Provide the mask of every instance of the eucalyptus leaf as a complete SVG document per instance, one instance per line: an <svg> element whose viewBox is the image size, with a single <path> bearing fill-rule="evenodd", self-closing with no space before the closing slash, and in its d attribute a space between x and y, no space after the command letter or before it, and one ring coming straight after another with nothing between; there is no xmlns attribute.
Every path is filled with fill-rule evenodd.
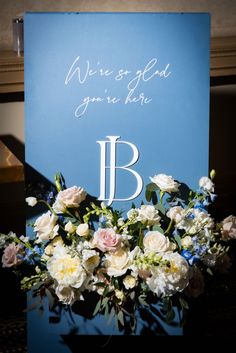
<svg viewBox="0 0 236 353"><path fill-rule="evenodd" d="M178 246L181 251L182 248L181 239L179 235L177 234L175 234L174 237L175 240L178 245Z"/></svg>
<svg viewBox="0 0 236 353"><path fill-rule="evenodd" d="M93 313L93 316L95 316L99 311L101 307L101 301L100 299L97 303Z"/></svg>
<svg viewBox="0 0 236 353"><path fill-rule="evenodd" d="M120 322L123 327L124 325L124 315L122 311L120 310L117 317L119 322Z"/></svg>
<svg viewBox="0 0 236 353"><path fill-rule="evenodd" d="M154 183L150 183L146 185L146 189L151 192L153 192L159 189L157 185Z"/></svg>
<svg viewBox="0 0 236 353"><path fill-rule="evenodd" d="M152 229L153 231L157 231L161 233L162 234L164 234L164 230L159 226L158 225L154 225Z"/></svg>
<svg viewBox="0 0 236 353"><path fill-rule="evenodd" d="M155 208L159 211L164 215L165 215L166 209L165 211L165 207L161 204L159 203L155 205Z"/></svg>

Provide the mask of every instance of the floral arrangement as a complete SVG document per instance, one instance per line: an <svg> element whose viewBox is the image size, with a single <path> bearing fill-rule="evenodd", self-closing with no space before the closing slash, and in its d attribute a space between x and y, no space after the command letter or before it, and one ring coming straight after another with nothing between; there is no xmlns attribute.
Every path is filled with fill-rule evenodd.
<svg viewBox="0 0 236 353"><path fill-rule="evenodd" d="M206 209L215 198L213 180L216 172L212 171L209 177L201 177L197 191L190 190L185 184L181 184L165 174L159 174L151 177L151 183L146 186L146 202L138 208L134 206L125 214L97 201L89 202L89 198L84 188L75 186L67 188L60 173L55 176L55 192L50 192L45 200L30 196L25 199L29 206L36 207L40 203L46 204L48 210L37 218L33 225L34 237L17 236L12 232L7 235L1 234L0 244L3 249L2 263L4 267L12 267L21 278L22 290L31 290L40 297L47 295L49 299L71 307L76 301L84 301L85 305L88 293L95 293L96 301L93 314L102 313L110 319L114 319L121 328L128 323L134 332L136 324L136 310L143 306L150 307L155 300L160 304L162 315L166 314L167 319L171 320L174 316L172 306L177 303L182 310L187 310L189 297L198 297L204 290L204 277L219 272L226 272L231 264L227 243L231 239L236 238L236 217L230 216L216 224Z"/></svg>

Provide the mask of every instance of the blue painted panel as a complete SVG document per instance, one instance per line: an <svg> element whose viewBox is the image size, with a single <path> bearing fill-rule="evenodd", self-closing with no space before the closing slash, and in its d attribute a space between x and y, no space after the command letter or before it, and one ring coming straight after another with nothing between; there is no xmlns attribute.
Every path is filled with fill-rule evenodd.
<svg viewBox="0 0 236 353"><path fill-rule="evenodd" d="M108 136L120 136L120 140L129 142L135 145L139 152L139 159L131 168L141 176L144 185L149 182L149 177L159 173L165 173L193 187L201 176L208 174L209 114L209 59L210 19L208 14L146 13L28 13L25 17L25 96L26 138L26 162L38 173L49 181L53 181L54 174L59 171L64 175L68 186L76 185L84 187L89 194L96 197L100 196L100 146L97 141L106 141ZM137 188L136 179L128 170L117 169L116 188L116 198L121 199L127 198L133 194ZM118 143L116 166L124 166L131 162L134 153L130 146ZM144 198L144 190L132 201L116 201L111 205L126 211L134 201L137 207ZM106 187L109 188L109 169L106 169L107 178ZM109 144L107 150L109 158Z"/></svg>

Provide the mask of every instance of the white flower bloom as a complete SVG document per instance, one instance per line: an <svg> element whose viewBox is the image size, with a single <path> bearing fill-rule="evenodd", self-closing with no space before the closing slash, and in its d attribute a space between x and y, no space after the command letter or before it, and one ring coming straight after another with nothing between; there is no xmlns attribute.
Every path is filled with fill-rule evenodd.
<svg viewBox="0 0 236 353"><path fill-rule="evenodd" d="M74 208L78 207L81 202L85 200L87 194L82 187L73 186L58 193L54 205L53 203L53 208L55 212L59 213L63 213L66 209L67 208Z"/></svg>
<svg viewBox="0 0 236 353"><path fill-rule="evenodd" d="M65 227L65 231L71 234L73 234L76 230L76 226L70 221L66 223Z"/></svg>
<svg viewBox="0 0 236 353"><path fill-rule="evenodd" d="M199 187L206 191L210 192L211 193L215 192L214 191L214 184L211 179L205 176L204 176L200 178L199 183Z"/></svg>
<svg viewBox="0 0 236 353"><path fill-rule="evenodd" d="M185 237L181 239L181 245L185 248L190 248L193 244L192 238L189 236L185 236Z"/></svg>
<svg viewBox="0 0 236 353"><path fill-rule="evenodd" d="M61 236L57 237L56 237L50 242L52 243L48 244L44 250L44 253L48 256L52 256L56 247L56 246L60 245L58 246L63 246L64 244L64 243Z"/></svg>
<svg viewBox="0 0 236 353"><path fill-rule="evenodd" d="M162 254L162 260L168 261L169 265L165 265L155 266L151 269L151 276L146 279L146 281L150 289L158 296L170 296L176 293L176 292L180 292L184 290L188 284L189 280L189 266L187 262L181 255L176 252L167 252Z"/></svg>
<svg viewBox="0 0 236 353"><path fill-rule="evenodd" d="M127 290L130 289L134 288L136 286L136 282L137 282L136 278L131 275L127 275L123 280L123 281L124 286Z"/></svg>
<svg viewBox="0 0 236 353"><path fill-rule="evenodd" d="M70 287L65 287L61 285L58 285L56 288L55 292L59 300L60 301L64 304L68 305L72 305L78 298L78 297L76 293L75 289L74 289Z"/></svg>
<svg viewBox="0 0 236 353"><path fill-rule="evenodd" d="M173 192L177 192L179 189L180 184L175 181L174 180L172 176L164 175L166 174L159 174L149 178L154 183L159 187L161 191L170 193Z"/></svg>
<svg viewBox="0 0 236 353"><path fill-rule="evenodd" d="M122 227L124 224L124 218L122 217L118 219L117 223L119 227Z"/></svg>
<svg viewBox="0 0 236 353"><path fill-rule="evenodd" d="M136 222L139 215L139 210L135 208L131 208L127 213L127 216L130 221Z"/></svg>
<svg viewBox="0 0 236 353"><path fill-rule="evenodd" d="M164 252L170 250L171 250L171 244L168 238L163 234L158 231L150 231L144 236L143 243L145 252Z"/></svg>
<svg viewBox="0 0 236 353"><path fill-rule="evenodd" d="M34 207L37 203L37 199L34 197L27 197L25 200L29 206Z"/></svg>
<svg viewBox="0 0 236 353"><path fill-rule="evenodd" d="M58 234L59 225L56 225L57 219L57 217L49 211L48 212L40 216L35 222L34 227L34 231L37 232L36 236L38 239L34 242L38 243L52 239Z"/></svg>
<svg viewBox="0 0 236 353"><path fill-rule="evenodd" d="M120 304L124 301L125 297L124 292L120 290L115 289L117 290L115 290L115 295L118 300L119 298L119 304Z"/></svg>
<svg viewBox="0 0 236 353"><path fill-rule="evenodd" d="M59 285L66 287L81 288L85 281L87 276L79 258L76 256L72 257L68 252L68 250L65 246L57 245L54 250L53 256L48 259L47 264L47 268L52 278L56 280Z"/></svg>
<svg viewBox="0 0 236 353"><path fill-rule="evenodd" d="M236 217L231 215L230 215L223 220L221 224L221 236L222 240L227 241L228 241L231 239L236 239Z"/></svg>
<svg viewBox="0 0 236 353"><path fill-rule="evenodd" d="M154 206L150 205L142 205L140 209L137 211L139 212L137 220L142 222L143 223L147 222L148 226L149 225L159 224L160 220L160 215L159 217L158 211Z"/></svg>
<svg viewBox="0 0 236 353"><path fill-rule="evenodd" d="M76 232L79 236L84 237L86 238L90 233L89 227L87 223L82 223L77 227Z"/></svg>
<svg viewBox="0 0 236 353"><path fill-rule="evenodd" d="M185 210L180 206L175 206L173 207L172 207L168 210L167 215L170 219L175 221L176 225L177 224L181 221L183 220L185 214Z"/></svg>
<svg viewBox="0 0 236 353"><path fill-rule="evenodd" d="M198 233L203 230L206 229L210 229L214 226L214 222L210 215L205 212L204 212L199 209L189 209L185 214L185 218L176 225L180 229L184 229L187 233L192 235Z"/></svg>
<svg viewBox="0 0 236 353"><path fill-rule="evenodd" d="M128 249L126 249L120 248L120 249L110 254L106 254L105 266L107 270L107 274L110 276L118 277L126 273L126 272L131 264L130 257L130 253Z"/></svg>
<svg viewBox="0 0 236 353"><path fill-rule="evenodd" d="M82 257L83 255L82 261L83 267L89 272L93 272L95 268L99 265L100 260L99 253L94 250L92 250L84 249L82 252Z"/></svg>
<svg viewBox="0 0 236 353"><path fill-rule="evenodd" d="M27 243L29 241L29 237L23 236L23 235L19 237L21 238L19 238L22 242Z"/></svg>

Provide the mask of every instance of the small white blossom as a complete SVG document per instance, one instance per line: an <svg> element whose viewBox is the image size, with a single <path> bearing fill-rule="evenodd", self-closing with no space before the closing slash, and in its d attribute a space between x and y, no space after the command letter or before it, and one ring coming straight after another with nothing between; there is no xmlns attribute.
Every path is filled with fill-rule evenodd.
<svg viewBox="0 0 236 353"><path fill-rule="evenodd" d="M34 197L27 197L25 200L29 206L34 207L37 203L37 199Z"/></svg>
<svg viewBox="0 0 236 353"><path fill-rule="evenodd" d="M199 187L208 192L213 193L214 191L214 184L211 179L205 176L204 176L200 178L199 183Z"/></svg>

